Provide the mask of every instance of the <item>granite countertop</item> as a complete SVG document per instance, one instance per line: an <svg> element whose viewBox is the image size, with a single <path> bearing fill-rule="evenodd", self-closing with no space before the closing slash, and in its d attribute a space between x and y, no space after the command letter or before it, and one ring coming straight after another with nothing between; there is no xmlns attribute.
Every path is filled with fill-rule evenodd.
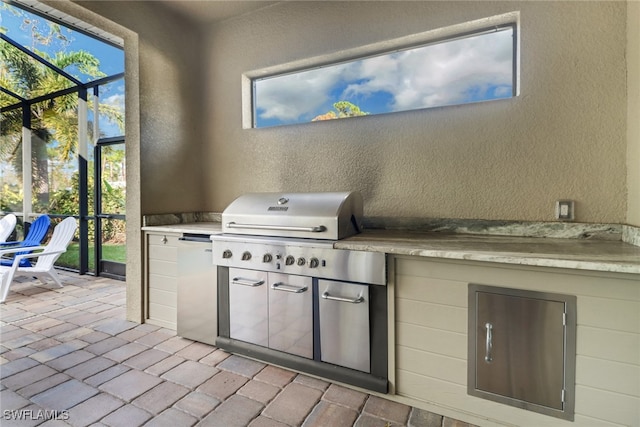
<svg viewBox="0 0 640 427"><path fill-rule="evenodd" d="M550 238L505 236L383 230L365 230L361 234L336 242L334 247L340 249L381 252L392 254L420 256L424 257L466 260L535 266L566 268L571 269L610 272L640 274L640 247L616 240Z"/></svg>
<svg viewBox="0 0 640 427"><path fill-rule="evenodd" d="M509 264L621 273L640 274L640 247L617 240L508 236L469 234L462 233L385 230L367 230L360 234L335 242L334 247L338 249L379 252L402 255L409 255L436 258L479 261ZM221 223L216 221L207 221L160 225L149 225L142 227L143 231L167 233L221 234Z"/></svg>

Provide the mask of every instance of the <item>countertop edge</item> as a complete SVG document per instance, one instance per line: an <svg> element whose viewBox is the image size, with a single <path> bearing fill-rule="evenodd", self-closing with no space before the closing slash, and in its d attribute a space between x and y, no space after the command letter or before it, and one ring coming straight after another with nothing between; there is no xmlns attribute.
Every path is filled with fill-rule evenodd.
<svg viewBox="0 0 640 427"><path fill-rule="evenodd" d="M172 224L162 225L143 226L140 230L149 232L170 233L181 233L204 234L218 234L222 232L221 227L221 223L217 222L197 222L193 223Z"/></svg>
<svg viewBox="0 0 640 427"><path fill-rule="evenodd" d="M334 248L339 249L387 253L388 254L469 261L475 261L516 265L560 268L585 271L635 274L640 276L640 248L629 243L606 241L589 241L595 247L602 247L602 254L606 255L607 245L625 245L633 252L631 256L635 256L635 248L637 248L637 261L621 260L617 261L597 259L598 256L570 252L564 256L552 253L526 253L484 249L474 249L472 244L467 248L460 249L446 243L438 242L438 248L421 247L428 243L428 233L415 233L415 242L405 240L400 245L394 237L395 232L390 230L384 231L377 230L377 240L373 241L369 240L359 241L348 238L334 243ZM211 235L221 233L221 222L196 222L179 224L144 226L142 231L165 233L187 233ZM473 237L492 244L500 245L510 239L505 236L477 236ZM548 239L536 237L523 237L522 242L543 242ZM570 248L572 243L576 243L576 239L555 239ZM471 235L453 234L451 239L463 241ZM370 233L366 230L355 238L365 238Z"/></svg>
<svg viewBox="0 0 640 427"><path fill-rule="evenodd" d="M333 246L337 249L343 249L386 253L392 255L403 255L439 259L446 259L466 261L474 261L515 265L559 268L597 272L635 274L640 275L640 264L619 262L594 261L586 259L578 259L574 260L530 255L493 253L469 250L454 250L395 248L390 248L388 244L373 245L369 244L364 245L338 243Z"/></svg>

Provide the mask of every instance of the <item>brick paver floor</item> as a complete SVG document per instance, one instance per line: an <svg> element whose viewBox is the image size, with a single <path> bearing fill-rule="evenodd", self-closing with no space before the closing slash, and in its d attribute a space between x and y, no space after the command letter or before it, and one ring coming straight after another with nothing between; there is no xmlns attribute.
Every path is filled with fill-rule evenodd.
<svg viewBox="0 0 640 427"><path fill-rule="evenodd" d="M323 426L381 426L468 427L465 423L295 372L227 353L218 348L179 337L174 331L149 324L139 324L125 320L125 282L62 272L63 289L41 284L29 278L19 278L12 288L5 304L0 305L0 423L2 427L19 426L153 426Z"/></svg>

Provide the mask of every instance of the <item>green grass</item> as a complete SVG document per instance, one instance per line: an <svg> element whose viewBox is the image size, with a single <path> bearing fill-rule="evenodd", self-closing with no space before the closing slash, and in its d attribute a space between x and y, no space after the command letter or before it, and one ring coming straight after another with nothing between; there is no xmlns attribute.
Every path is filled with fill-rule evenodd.
<svg viewBox="0 0 640 427"><path fill-rule="evenodd" d="M58 258L56 265L77 269L79 268L79 245L76 243L72 243L67 249L67 251ZM119 245L102 245L102 259L105 260L124 263L126 262L126 246L123 244ZM95 271L93 252L94 248L92 244L89 247L89 270Z"/></svg>

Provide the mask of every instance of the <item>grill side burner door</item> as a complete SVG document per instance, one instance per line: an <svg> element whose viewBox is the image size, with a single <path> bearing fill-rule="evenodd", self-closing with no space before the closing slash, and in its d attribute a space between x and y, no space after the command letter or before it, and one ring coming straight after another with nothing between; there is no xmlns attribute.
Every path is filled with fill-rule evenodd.
<svg viewBox="0 0 640 427"><path fill-rule="evenodd" d="M350 283L325 280L319 280L318 284L320 296L319 301L320 335L321 361L366 372L371 372L370 351L369 286Z"/></svg>
<svg viewBox="0 0 640 427"><path fill-rule="evenodd" d="M230 337L239 340L267 347L269 338L268 323L268 278L266 272L233 268L229 268L229 317Z"/></svg>

